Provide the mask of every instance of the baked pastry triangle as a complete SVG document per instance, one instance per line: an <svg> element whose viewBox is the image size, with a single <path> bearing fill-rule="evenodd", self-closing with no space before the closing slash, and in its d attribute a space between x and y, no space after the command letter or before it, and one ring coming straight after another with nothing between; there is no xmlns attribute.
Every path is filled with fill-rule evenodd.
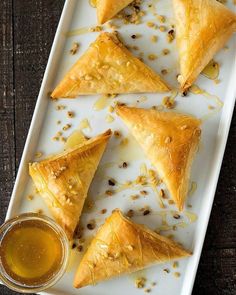
<svg viewBox="0 0 236 295"><path fill-rule="evenodd" d="M132 55L124 45L120 42L115 33L101 33L94 43L92 43L89 48L71 69L50 96L53 98L74 98L81 94L112 94L129 93L152 92L164 92L169 91L169 87L167 85L156 73L137 58Z"/></svg>
<svg viewBox="0 0 236 295"><path fill-rule="evenodd" d="M103 24L114 17L115 15L131 3L134 0L118 0L120 1L114 0L97 0L97 5L96 3L97 11L97 15L99 24Z"/></svg>
<svg viewBox="0 0 236 295"><path fill-rule="evenodd" d="M182 210L187 196L189 179L191 166L199 141L201 132L200 127L201 121L191 116L172 112L160 112L155 110L149 109L134 108L122 106L118 106L116 109L117 114L121 117L130 130L132 134L143 149L145 153L157 170L164 183L165 183L178 209Z"/></svg>
<svg viewBox="0 0 236 295"><path fill-rule="evenodd" d="M120 275L135 272L156 263L163 263L172 260L190 256L190 253L185 250L176 243L166 237L162 236L142 225L135 223L122 215L121 211L115 210L110 217L106 219L105 223L101 226L82 259L75 276L74 283L74 287L79 288L113 278Z"/></svg>
<svg viewBox="0 0 236 295"><path fill-rule="evenodd" d="M106 146L111 135L111 131L109 129L108 131L98 136L88 140L77 146L62 153L39 162L29 164L29 172L39 193L40 193L50 210L53 216L58 223L65 231L69 239L73 239L73 234L80 217L87 194L88 190Z"/></svg>
<svg viewBox="0 0 236 295"><path fill-rule="evenodd" d="M181 89L184 90L188 89L193 83L201 72L214 56L225 44L236 29L236 15L226 7L226 6L215 0L173 0L174 9L176 21L176 31L177 45L179 53L180 67L180 74L178 78L181 85Z"/></svg>

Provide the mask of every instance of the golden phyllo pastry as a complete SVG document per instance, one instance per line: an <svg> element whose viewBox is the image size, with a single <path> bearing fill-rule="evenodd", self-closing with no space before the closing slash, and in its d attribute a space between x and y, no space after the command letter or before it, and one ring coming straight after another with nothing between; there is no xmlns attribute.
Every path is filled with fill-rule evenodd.
<svg viewBox="0 0 236 295"><path fill-rule="evenodd" d="M188 187L191 165L193 161L195 153L198 147L201 132L200 127L201 121L191 116L172 112L161 112L151 109L134 108L122 106L118 106L116 109L117 113L126 124L137 141L141 146L153 165L155 166L161 178L166 185L178 209L182 211L188 191Z"/></svg>
<svg viewBox="0 0 236 295"><path fill-rule="evenodd" d="M181 85L182 90L188 89L193 83L201 72L214 56L226 43L236 29L236 15L226 7L226 6L215 0L173 0L174 9L176 21L176 35L179 54L180 66L180 74L178 78Z"/></svg>
<svg viewBox="0 0 236 295"><path fill-rule="evenodd" d="M44 160L40 162L36 162L29 165L29 172L38 191L46 203L55 219L62 227L65 231L69 239L72 239L74 231L79 220L87 194L88 190L106 146L111 135L111 131L109 129L108 131L98 136L88 140L62 153Z"/></svg>
<svg viewBox="0 0 236 295"><path fill-rule="evenodd" d="M94 43L93 42L84 54L71 69L53 92L51 96L53 98L74 98L82 94L112 94L129 93L152 92L164 92L169 91L169 88L165 82L152 70L129 52L127 48L120 42L115 33L101 33Z"/></svg>
<svg viewBox="0 0 236 295"><path fill-rule="evenodd" d="M103 24L114 17L115 15L131 3L134 0L97 0L97 5L96 3L97 11L97 15L99 24Z"/></svg>
<svg viewBox="0 0 236 295"><path fill-rule="evenodd" d="M189 252L185 250L178 244L167 238L162 236L142 225L138 224L123 216L119 210L115 210L110 217L106 219L105 223L101 226L86 252L78 268L74 281L74 286L78 288L97 283L121 275L134 272L145 268L153 264L167 262L173 259L177 259L190 256Z"/></svg>

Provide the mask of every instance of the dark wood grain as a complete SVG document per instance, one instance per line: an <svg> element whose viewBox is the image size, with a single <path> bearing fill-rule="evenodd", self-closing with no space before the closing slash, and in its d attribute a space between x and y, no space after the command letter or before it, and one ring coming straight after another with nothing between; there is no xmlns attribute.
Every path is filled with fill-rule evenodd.
<svg viewBox="0 0 236 295"><path fill-rule="evenodd" d="M41 82L56 29L63 6L65 0L0 0L0 7L0 123L0 197L1 223L4 219L13 186L16 172L18 167ZM236 261L236 204L235 200L236 192L236 158L235 154L236 138L236 112L234 114L215 199L210 221L194 288L193 295L235 295ZM1 285L0 294L17 294Z"/></svg>

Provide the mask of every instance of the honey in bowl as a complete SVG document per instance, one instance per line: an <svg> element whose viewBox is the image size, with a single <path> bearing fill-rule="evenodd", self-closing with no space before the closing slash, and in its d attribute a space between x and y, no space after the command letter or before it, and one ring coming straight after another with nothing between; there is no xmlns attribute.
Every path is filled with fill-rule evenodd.
<svg viewBox="0 0 236 295"><path fill-rule="evenodd" d="M46 221L39 217L31 218L26 214L28 218L11 223L5 232L1 233L0 255L1 263L1 276L4 282L15 290L21 290L21 287L28 289L32 291L45 289L50 285L58 278L58 274L62 274L65 269L68 251L67 246L66 247L67 241L60 229L53 226L51 222Z"/></svg>

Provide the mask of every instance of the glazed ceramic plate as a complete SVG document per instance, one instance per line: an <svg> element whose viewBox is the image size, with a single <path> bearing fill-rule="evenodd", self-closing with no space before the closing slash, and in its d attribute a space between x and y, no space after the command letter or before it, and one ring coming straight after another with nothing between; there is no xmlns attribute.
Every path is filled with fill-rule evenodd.
<svg viewBox="0 0 236 295"><path fill-rule="evenodd" d="M168 263L151 267L140 273L125 276L78 290L74 289L72 285L75 271L84 252L79 253L76 249L72 251L70 262L67 272L58 284L43 294L50 294L115 295L126 294L133 295L142 294L144 290L137 289L134 282L137 277L144 275L147 279L146 287L152 289L153 294L184 295L191 294L211 210L230 125L236 96L236 65L235 61L236 43L235 36L231 39L226 48L216 55L215 59L220 65L219 84L201 74L196 83L203 91L199 94L195 90L185 98L173 91L170 95L176 96L176 106L174 110L191 114L203 119L201 144L192 168L190 190L185 210L181 215L181 220L175 220L172 215L175 208L166 201L166 209L161 209L158 204L158 197L155 189L147 186L148 195L134 200L131 196L140 193L140 186L126 187L122 184L128 181L134 181L144 170L145 165L150 170L151 165L138 145L129 134L125 126L115 114L108 111L108 107L117 101L146 108L162 105L163 94L120 95L115 98L107 100L107 105L100 110L96 110L96 104L100 96L82 96L75 99L62 99L55 102L50 100L49 94L71 66L97 37L98 32L89 32L88 28L96 26L96 10L90 6L87 0L67 0L62 15L55 38L36 106L7 215L7 219L23 212L43 210L44 213L50 215L40 196L35 193L28 172L28 163L34 161L36 152L41 152L45 157L63 150L63 142L53 141L52 137L68 123L72 125L67 131L63 131L63 135L66 139L72 132L80 127L84 127L83 132L89 137L94 136L110 128L121 132L122 138L129 137L129 143L124 147L119 146L122 139L112 138L101 162L90 189L88 199L94 202L93 208L89 210L85 207L80 222L85 225L91 218L96 220L97 226L93 231L85 230L86 241L84 249L99 226L114 208L119 208L125 212L131 209L135 211L134 221L148 225L152 229L162 229L162 235L172 235L175 240L182 243L185 248L191 250L193 254L190 258L179 261L179 267L174 269L172 263ZM147 25L148 20L160 25L153 13L168 16L165 24L169 30L174 22L171 1L165 1L145 1L146 14L139 25L126 25L118 20L111 21L119 27L119 31L125 43L131 47L134 54L142 57L145 62L157 72L167 68L169 73L163 77L174 87L177 88L178 61L175 42L166 43L166 33ZM108 198L104 193L108 188L107 181L109 177L115 178L119 183L120 191ZM69 52L74 42L78 42L80 46L77 54L71 56ZM144 217L140 210L148 205L151 209L151 214ZM129 164L127 169L122 169L118 166L125 161ZM158 35L158 42L154 43L150 41L152 35ZM155 54L159 57L155 60L149 60L148 54ZM170 54L165 57L162 53L162 49L170 49ZM73 111L76 115L69 120L67 111ZM140 33L140 38L132 39L131 35ZM65 109L58 111L58 105L64 105ZM34 195L33 201L28 200L27 195ZM107 209L107 214L100 214L101 209ZM180 278L175 276L175 272L179 272ZM152 282L156 282L156 286L151 286ZM109 30L106 26L102 26L105 30ZM148 8L149 3L154 6ZM169 273L163 272L167 268ZM61 120L61 124L56 123ZM108 115L112 116L113 120Z"/></svg>

